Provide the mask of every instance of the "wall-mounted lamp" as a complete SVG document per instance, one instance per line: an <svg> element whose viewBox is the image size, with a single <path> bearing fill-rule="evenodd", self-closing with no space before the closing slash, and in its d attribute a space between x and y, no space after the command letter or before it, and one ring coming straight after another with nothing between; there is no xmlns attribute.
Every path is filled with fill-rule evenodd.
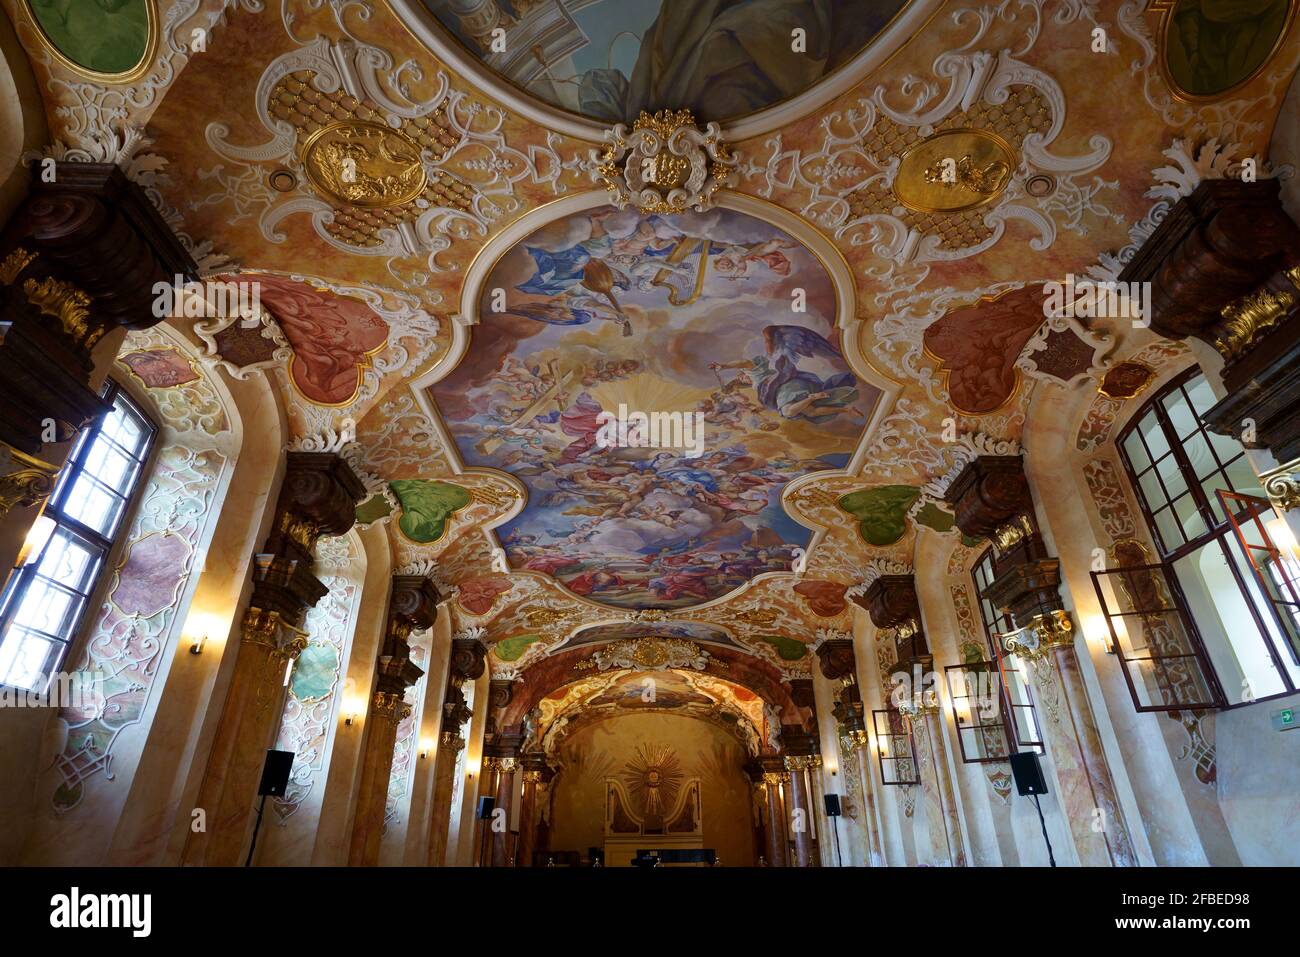
<svg viewBox="0 0 1300 957"><path fill-rule="evenodd" d="M208 639L208 635L204 634L193 641L189 649L191 654L198 655L202 653L204 646Z"/></svg>
<svg viewBox="0 0 1300 957"><path fill-rule="evenodd" d="M419 743L418 757L421 759L426 759L432 747L431 742L428 738L422 738Z"/></svg>
<svg viewBox="0 0 1300 957"><path fill-rule="evenodd" d="M358 706L354 700L346 699L343 703L342 709L344 717L344 724L347 726L352 726L358 718Z"/></svg>
<svg viewBox="0 0 1300 957"><path fill-rule="evenodd" d="M55 520L42 514L35 521L29 529L19 552L16 567L22 567L33 563L39 560L56 526Z"/></svg>
<svg viewBox="0 0 1300 957"><path fill-rule="evenodd" d="M1297 541L1296 535L1283 515L1274 514L1274 517L1265 522L1265 529L1274 546L1282 553L1284 559L1295 560L1300 558L1300 545Z"/></svg>

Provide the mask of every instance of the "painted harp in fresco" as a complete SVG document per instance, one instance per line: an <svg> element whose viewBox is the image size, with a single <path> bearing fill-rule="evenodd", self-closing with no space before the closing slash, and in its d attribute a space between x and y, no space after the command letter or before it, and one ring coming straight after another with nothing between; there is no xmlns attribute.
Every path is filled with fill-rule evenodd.
<svg viewBox="0 0 1300 957"><path fill-rule="evenodd" d="M676 265L685 261L698 245L700 253L692 289L689 297L683 299L680 290L669 281L672 272L667 269L659 269L651 281L652 285L668 288L669 292L669 303L678 306L692 304L701 296L708 260L709 240L689 237L683 237L667 257L668 262Z"/></svg>

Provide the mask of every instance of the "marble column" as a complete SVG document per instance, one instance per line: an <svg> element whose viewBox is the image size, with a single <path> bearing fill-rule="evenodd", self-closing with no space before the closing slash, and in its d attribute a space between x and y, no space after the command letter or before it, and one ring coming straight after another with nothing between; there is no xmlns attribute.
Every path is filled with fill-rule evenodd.
<svg viewBox="0 0 1300 957"><path fill-rule="evenodd" d="M361 773L349 858L349 866L373 866L378 864L398 725L409 711L405 693L424 673L410 659L409 637L412 633L432 627L437 615L437 605L441 597L432 581L424 576L402 575L393 577L387 629L377 666L376 686L371 697L362 754Z"/></svg>
<svg viewBox="0 0 1300 957"><path fill-rule="evenodd" d="M452 640L438 752L435 757L435 780L432 801L428 865L445 866L452 811L452 802L460 753L467 746L464 729L473 716L462 689L464 684L482 676L486 666L486 646L477 639L457 637Z"/></svg>
<svg viewBox="0 0 1300 957"><path fill-rule="evenodd" d="M512 808L514 788L514 777L520 761L516 755L498 755L487 755L484 760L484 770L492 775L492 795L494 799L494 812L487 824L487 833L491 849L486 855L491 867L503 867L508 865L508 843L510 828L510 812Z"/></svg>
<svg viewBox="0 0 1300 957"><path fill-rule="evenodd" d="M236 654L233 678L209 755L196 806L206 812L206 830L189 834L183 857L185 864L222 866L242 863L247 847L266 750L273 746L285 702L288 664L307 645L307 636L299 627L305 612L326 594L327 589L313 574L315 544L320 534L341 535L353 526L356 506L366 491L345 460L336 454L290 452L271 531L263 550L254 559L252 597L242 620L241 641L227 652Z"/></svg>
<svg viewBox="0 0 1300 957"><path fill-rule="evenodd" d="M0 568L13 567L30 526L34 523L79 429L108 410L98 391L128 329L147 328L162 320L153 310L153 286L161 281L171 285L175 277L197 278L197 266L140 188L112 164L58 162L52 180L33 175L29 193L0 236L0 374Z"/></svg>
<svg viewBox="0 0 1300 957"><path fill-rule="evenodd" d="M787 755L784 760L789 779L789 831L794 845L792 866L809 867L814 866L813 837L813 821L814 809L810 802L808 782L809 770L820 766L820 758L815 755Z"/></svg>
<svg viewBox="0 0 1300 957"><path fill-rule="evenodd" d="M538 798L540 792L555 774L547 762L546 755L540 751L530 751L525 753L522 759L523 786L520 805L519 838L516 865L523 867L533 867L533 851L546 849L538 846L538 826L541 809Z"/></svg>
<svg viewBox="0 0 1300 957"><path fill-rule="evenodd" d="M865 719L865 711L857 681L857 665L853 642L850 638L824 640L818 645L816 652L822 676L839 684L832 712L838 724L837 733L840 749L841 767L846 783L846 802L855 796L859 802L857 807L844 806L843 811L846 816L864 815L863 830L866 837L868 862L873 866L882 866L884 861L876 817L874 797L871 787L869 762L861 757L868 741Z"/></svg>
<svg viewBox="0 0 1300 957"><path fill-rule="evenodd" d="M786 813L782 792L783 786L789 784L790 774L784 770L784 761L781 756L762 758L764 787L766 800L766 856L770 867L788 867L788 841L786 825Z"/></svg>

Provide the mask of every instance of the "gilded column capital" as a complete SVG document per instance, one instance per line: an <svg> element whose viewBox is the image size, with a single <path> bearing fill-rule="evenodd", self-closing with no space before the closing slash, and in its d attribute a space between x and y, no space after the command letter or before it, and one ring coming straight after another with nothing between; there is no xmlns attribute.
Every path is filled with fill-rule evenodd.
<svg viewBox="0 0 1300 957"><path fill-rule="evenodd" d="M443 731L441 735L441 741L442 747L450 749L453 754L465 748L466 744L465 740L458 732L450 731Z"/></svg>
<svg viewBox="0 0 1300 957"><path fill-rule="evenodd" d="M779 785L790 782L790 776L789 772L764 771L762 777L762 781L764 785Z"/></svg>
<svg viewBox="0 0 1300 957"><path fill-rule="evenodd" d="M250 606L247 610L241 623L241 643L268 648L272 656L286 660L295 659L308 645L308 636L305 632L283 619L279 612Z"/></svg>
<svg viewBox="0 0 1300 957"><path fill-rule="evenodd" d="M370 706L370 713L376 716L392 718L397 716L404 703L403 696L397 692L389 691L376 691L372 696Z"/></svg>
<svg viewBox="0 0 1300 957"><path fill-rule="evenodd" d="M784 757L784 764L786 771L797 771L818 768L822 766L822 760L820 755L815 754L811 755L788 755Z"/></svg>
<svg viewBox="0 0 1300 957"><path fill-rule="evenodd" d="M483 768L486 770L493 770L500 771L504 773L513 773L517 768L519 763L517 758L513 757L487 756L483 760Z"/></svg>
<svg viewBox="0 0 1300 957"><path fill-rule="evenodd" d="M1069 611L1055 610L1035 615L1023 628L1002 636L1004 648L1009 652L1036 664L1049 658L1055 648L1073 647L1075 629Z"/></svg>

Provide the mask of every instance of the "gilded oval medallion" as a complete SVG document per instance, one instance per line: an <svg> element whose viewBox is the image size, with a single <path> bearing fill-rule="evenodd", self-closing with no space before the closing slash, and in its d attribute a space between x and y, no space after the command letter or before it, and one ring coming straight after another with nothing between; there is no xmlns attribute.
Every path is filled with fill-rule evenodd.
<svg viewBox="0 0 1300 957"><path fill-rule="evenodd" d="M957 129L939 132L910 147L902 156L893 186L894 195L905 207L927 213L957 213L992 202L1004 191L1018 162L1014 150L1003 138L989 131L977 129Z"/></svg>
<svg viewBox="0 0 1300 957"><path fill-rule="evenodd" d="M427 177L421 162L419 146L402 133L377 123L362 121L332 123L314 132L302 147L302 162L309 180L318 191L343 204L367 208L385 208L403 205L416 199L427 186Z"/></svg>

